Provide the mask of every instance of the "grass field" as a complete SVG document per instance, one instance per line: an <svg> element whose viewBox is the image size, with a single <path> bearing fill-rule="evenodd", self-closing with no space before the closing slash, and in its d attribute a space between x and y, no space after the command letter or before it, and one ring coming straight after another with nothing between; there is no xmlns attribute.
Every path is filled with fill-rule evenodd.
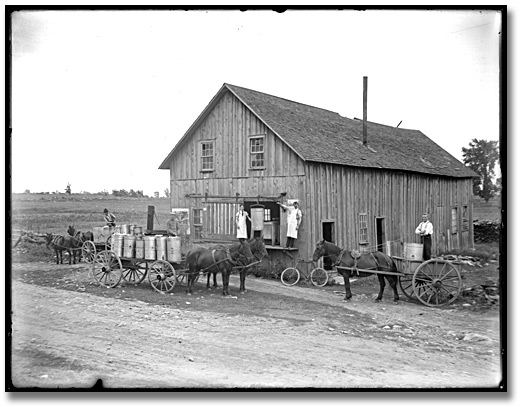
<svg viewBox="0 0 522 407"><path fill-rule="evenodd" d="M169 217L170 209L170 198L119 198L111 196L72 194L13 194L11 204L11 221L13 230L25 230L40 233L50 233L65 234L69 225L74 225L78 231L92 231L94 226L102 226L106 224L103 218L103 209L106 208L115 214L117 224L132 224L141 226L145 229L147 225L148 206L154 206L156 214L154 221L154 229L166 229L166 223Z"/></svg>

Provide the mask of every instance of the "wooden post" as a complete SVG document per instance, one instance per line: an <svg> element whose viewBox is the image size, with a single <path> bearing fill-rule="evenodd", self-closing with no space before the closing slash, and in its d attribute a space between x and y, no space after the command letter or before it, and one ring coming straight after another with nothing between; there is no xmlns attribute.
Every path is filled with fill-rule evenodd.
<svg viewBox="0 0 522 407"><path fill-rule="evenodd" d="M147 221L147 230L151 231L154 230L154 221L155 207L153 206L148 206Z"/></svg>
<svg viewBox="0 0 522 407"><path fill-rule="evenodd" d="M367 77L365 77L367 76L363 77L363 145L367 145Z"/></svg>

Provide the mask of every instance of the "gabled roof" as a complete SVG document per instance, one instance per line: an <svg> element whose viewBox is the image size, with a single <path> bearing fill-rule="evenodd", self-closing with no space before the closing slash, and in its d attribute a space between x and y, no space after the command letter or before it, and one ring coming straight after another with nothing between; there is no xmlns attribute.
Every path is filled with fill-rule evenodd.
<svg viewBox="0 0 522 407"><path fill-rule="evenodd" d="M161 165L159 169L168 169L170 160L178 146L181 145L227 91L231 92L295 152L305 161L309 161L343 165L405 171L462 178L477 176L474 172L419 131L392 127L371 122L367 124L367 145L362 144L363 120L345 118L337 113L225 83L216 95Z"/></svg>

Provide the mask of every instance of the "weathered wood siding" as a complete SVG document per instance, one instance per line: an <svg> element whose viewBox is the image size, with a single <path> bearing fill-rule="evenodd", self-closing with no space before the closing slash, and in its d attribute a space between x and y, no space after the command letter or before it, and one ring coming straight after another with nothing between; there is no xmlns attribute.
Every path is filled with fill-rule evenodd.
<svg viewBox="0 0 522 407"><path fill-rule="evenodd" d="M420 242L420 238L414 234L424 212L428 212L435 229L431 252L435 253L458 247L465 248L472 247L473 226L472 221L473 217L471 185L471 179L455 179L402 172L357 168L316 163L307 165L306 211L313 215L308 234L318 240L322 238L322 218L335 221L334 238L336 245L343 247L375 250L377 242L375 218L384 218L385 240L390 241L394 255L402 255L402 243L407 242ZM368 213L368 245L360 245L359 237L359 213ZM456 207L458 216L457 233L451 233L451 209ZM467 206L468 232L462 232L463 206ZM313 251L313 242L307 251Z"/></svg>

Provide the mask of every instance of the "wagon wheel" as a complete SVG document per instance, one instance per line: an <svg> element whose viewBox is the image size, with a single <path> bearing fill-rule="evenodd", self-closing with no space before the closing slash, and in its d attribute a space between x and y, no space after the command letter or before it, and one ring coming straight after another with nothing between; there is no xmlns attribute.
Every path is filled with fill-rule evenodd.
<svg viewBox="0 0 522 407"><path fill-rule="evenodd" d="M112 240L113 234L111 234L111 235L107 237L105 244L105 250L109 250L109 252L112 248Z"/></svg>
<svg viewBox="0 0 522 407"><path fill-rule="evenodd" d="M131 267L126 267L124 266L122 274L123 279L127 282L134 284L138 284L142 282L145 278L147 274L148 268L148 264L149 263L145 262L145 268L140 268L136 261Z"/></svg>
<svg viewBox="0 0 522 407"><path fill-rule="evenodd" d="M324 287L328 282L329 277L327 272L323 269L323 268L319 267L312 270L310 277L312 284L318 287Z"/></svg>
<svg viewBox="0 0 522 407"><path fill-rule="evenodd" d="M284 285L288 286L292 286L296 284L299 281L300 277L300 273L298 269L291 267L289 267L284 270L281 274L281 281Z"/></svg>
<svg viewBox="0 0 522 407"><path fill-rule="evenodd" d="M173 289L176 283L176 273L174 267L168 262L164 260L157 260L152 264L148 273L148 277L151 284L154 289L155 290L162 293L169 292Z"/></svg>
<svg viewBox="0 0 522 407"><path fill-rule="evenodd" d="M449 261L437 259L432 259L421 264L416 270L413 276L413 289L418 300L427 306L436 307L447 305L456 300L460 293L462 288L462 282L460 273L456 267Z"/></svg>
<svg viewBox="0 0 522 407"><path fill-rule="evenodd" d="M120 281L122 277L122 266L121 261L115 252L106 250L96 254L93 261L93 276L96 282L103 286L110 288L115 287Z"/></svg>
<svg viewBox="0 0 522 407"><path fill-rule="evenodd" d="M414 299L416 298L414 293L413 278L414 274L413 273L409 273L407 274L401 275L399 278L399 285L401 289L401 290L404 294L406 296L410 299Z"/></svg>
<svg viewBox="0 0 522 407"><path fill-rule="evenodd" d="M82 249L82 255L86 262L90 264L92 264L95 256L96 254L96 248L95 244L91 241L85 241L82 246L81 251Z"/></svg>

